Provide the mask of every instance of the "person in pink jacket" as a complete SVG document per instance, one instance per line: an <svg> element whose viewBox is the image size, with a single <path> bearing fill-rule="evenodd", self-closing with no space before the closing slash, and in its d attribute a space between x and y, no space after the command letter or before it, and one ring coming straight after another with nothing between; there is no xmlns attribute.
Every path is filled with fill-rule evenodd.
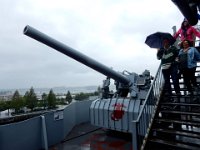
<svg viewBox="0 0 200 150"><path fill-rule="evenodd" d="M192 44L193 42L193 46L195 46L195 36L199 37L200 39L200 32L192 26L191 26L187 20L184 20L181 25L181 27L174 35L174 37L176 40L179 35L180 37L181 42L184 40L189 40Z"/></svg>

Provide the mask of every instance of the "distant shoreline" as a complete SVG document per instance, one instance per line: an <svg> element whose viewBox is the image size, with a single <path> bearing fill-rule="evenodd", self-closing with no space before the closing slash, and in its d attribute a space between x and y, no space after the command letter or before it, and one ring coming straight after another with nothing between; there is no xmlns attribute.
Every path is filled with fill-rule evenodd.
<svg viewBox="0 0 200 150"><path fill-rule="evenodd" d="M50 93L48 92L52 89L55 94L66 94L69 90L71 94L72 93L81 93L79 92L88 93L97 91L98 87L99 86L83 86L81 87L61 87L45 88L35 88L33 87L34 90L36 94ZM4 94L6 92L14 93L17 90L18 90L20 94L24 95L26 91L28 91L31 89L29 88L22 88L20 89L0 89L0 95Z"/></svg>

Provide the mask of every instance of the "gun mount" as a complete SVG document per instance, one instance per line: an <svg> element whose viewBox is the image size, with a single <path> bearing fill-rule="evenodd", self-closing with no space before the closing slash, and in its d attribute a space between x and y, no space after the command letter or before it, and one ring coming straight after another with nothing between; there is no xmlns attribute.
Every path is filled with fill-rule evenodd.
<svg viewBox="0 0 200 150"><path fill-rule="evenodd" d="M150 71L146 70L140 75L126 71L120 73L113 70L108 67L85 55L67 46L60 42L29 26L24 27L24 34L64 54L89 67L103 74L107 77L103 85L104 92L102 95L102 97L92 102L90 109L90 119L92 124L120 131L131 132L131 121L137 117L142 106L142 101L145 100L147 94L151 84L151 80ZM116 88L116 93L111 96L109 94L109 79L111 78L115 80ZM101 114L98 112L101 111ZM117 121L122 120L119 122ZM128 96L129 93L129 98Z"/></svg>

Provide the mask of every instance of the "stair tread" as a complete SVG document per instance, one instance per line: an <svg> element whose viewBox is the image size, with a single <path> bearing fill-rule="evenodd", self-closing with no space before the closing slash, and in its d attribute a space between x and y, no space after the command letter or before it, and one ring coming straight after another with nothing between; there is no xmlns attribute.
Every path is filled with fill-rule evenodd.
<svg viewBox="0 0 200 150"><path fill-rule="evenodd" d="M160 104L163 105L173 105L186 106L199 107L200 107L200 104L191 103L187 103L181 102L180 103L174 102L164 102Z"/></svg>
<svg viewBox="0 0 200 150"><path fill-rule="evenodd" d="M171 113L175 114L188 115L200 116L200 113L195 112L181 111L165 110L160 110L160 112L165 113Z"/></svg>
<svg viewBox="0 0 200 150"><path fill-rule="evenodd" d="M160 119L156 118L155 121L167 122L174 123L178 123L184 125L189 125L196 126L200 126L200 123L195 121L186 121L182 120L168 119L162 119L158 118Z"/></svg>
<svg viewBox="0 0 200 150"><path fill-rule="evenodd" d="M150 140L149 138L149 141L157 143L166 145L178 148L182 148L192 150L199 150L199 146L197 147L198 146L194 146L182 143L171 141L160 139L155 138L151 138Z"/></svg>
<svg viewBox="0 0 200 150"><path fill-rule="evenodd" d="M185 98L196 97L200 97L200 94L196 94L192 95L179 95L181 96L173 95L169 96L165 95L163 95L164 99L166 97L179 98Z"/></svg>
<svg viewBox="0 0 200 150"><path fill-rule="evenodd" d="M184 136L195 138L196 138L200 139L200 133L196 132L192 132L185 130L178 130L180 131L169 129L164 129L158 128L154 128L151 130L158 131L167 133L174 134Z"/></svg>

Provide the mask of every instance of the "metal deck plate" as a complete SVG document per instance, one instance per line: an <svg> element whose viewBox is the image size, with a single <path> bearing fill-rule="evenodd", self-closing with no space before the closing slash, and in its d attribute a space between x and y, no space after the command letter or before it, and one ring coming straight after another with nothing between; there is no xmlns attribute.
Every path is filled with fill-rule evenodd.
<svg viewBox="0 0 200 150"><path fill-rule="evenodd" d="M108 131L104 129L93 126L88 123L84 123L86 124L81 124L73 128L73 129L69 135L67 136L63 142L50 148L50 150L106 150L131 150L132 148L131 134L120 133L115 131Z"/></svg>

